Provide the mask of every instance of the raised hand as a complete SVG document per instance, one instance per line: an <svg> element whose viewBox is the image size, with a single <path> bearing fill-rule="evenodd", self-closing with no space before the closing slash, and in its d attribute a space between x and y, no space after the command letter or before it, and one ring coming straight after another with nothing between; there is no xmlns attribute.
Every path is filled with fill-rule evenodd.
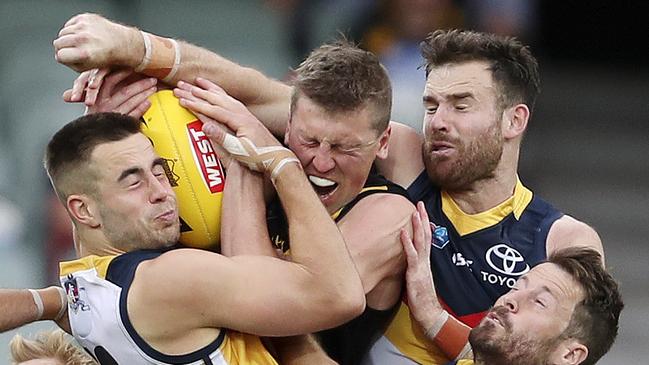
<svg viewBox="0 0 649 365"><path fill-rule="evenodd" d="M156 86L157 80L136 73L130 70L118 70L107 75L102 86L98 90L95 102L86 108L86 114L102 112L115 112L129 115L136 118L140 118L151 105L147 98L157 91Z"/></svg>
<svg viewBox="0 0 649 365"><path fill-rule="evenodd" d="M62 96L65 102L83 102L87 106L92 106L96 101L100 89L104 79L111 70L108 68L104 68L100 69L93 69L82 72L75 80L71 89L65 90Z"/></svg>
<svg viewBox="0 0 649 365"><path fill-rule="evenodd" d="M427 213L423 202L417 203L417 211L413 212L412 220L413 234L411 238L408 231L404 229L401 230L401 240L406 258L407 262L406 281L408 304L410 311L417 321L419 321L423 328L428 328L435 322L442 310L436 295L430 263L430 254L432 234Z"/></svg>
<svg viewBox="0 0 649 365"><path fill-rule="evenodd" d="M94 68L104 68L110 66L125 66L134 68L138 65L144 54L144 44L142 38L137 29L125 26L108 20L99 15L86 13L74 16L64 24L53 44L55 51L55 60L79 72L90 70Z"/></svg>

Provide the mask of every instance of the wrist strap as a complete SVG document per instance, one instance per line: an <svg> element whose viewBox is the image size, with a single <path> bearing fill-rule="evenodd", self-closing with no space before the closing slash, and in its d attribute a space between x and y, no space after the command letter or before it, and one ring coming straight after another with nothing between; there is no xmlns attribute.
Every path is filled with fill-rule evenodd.
<svg viewBox="0 0 649 365"><path fill-rule="evenodd" d="M425 335L426 337L432 339L436 337L444 325L447 321L449 317L449 315L447 311L446 310L442 310L442 311L436 320L431 327L427 330L426 329Z"/></svg>
<svg viewBox="0 0 649 365"><path fill-rule="evenodd" d="M58 294L59 292L61 306L60 307L59 311L56 316L55 315L54 321L58 321L59 320L63 317L67 310L67 304L68 304L66 291L62 288L60 287L56 287Z"/></svg>
<svg viewBox="0 0 649 365"><path fill-rule="evenodd" d="M151 59L152 48L150 39L147 33L141 30L139 32L142 37L145 48L145 52L143 58L140 63L135 69L136 72L141 73L150 65Z"/></svg>
<svg viewBox="0 0 649 365"><path fill-rule="evenodd" d="M299 160L295 157L294 153L285 147L279 146L257 147L250 139L243 137L237 137L226 133L222 147L237 160L244 164L253 171L269 173L272 182L275 184L275 181L283 167L292 162L300 164Z"/></svg>
<svg viewBox="0 0 649 365"><path fill-rule="evenodd" d="M468 342L468 337L470 328L458 320L451 316L444 310L439 316L435 322L425 333L426 337L434 342L448 357L453 359L465 356L471 348Z"/></svg>
<svg viewBox="0 0 649 365"><path fill-rule="evenodd" d="M44 311L44 305L41 297L39 292L37 291L32 289L28 289L32 296L37 309L37 316L36 320L40 320L42 318Z"/></svg>
<svg viewBox="0 0 649 365"><path fill-rule="evenodd" d="M136 72L145 74L159 79L165 82L170 83L177 72L181 61L181 55L179 43L173 39L158 36L142 31L140 31L144 44L145 50L143 59L135 69Z"/></svg>

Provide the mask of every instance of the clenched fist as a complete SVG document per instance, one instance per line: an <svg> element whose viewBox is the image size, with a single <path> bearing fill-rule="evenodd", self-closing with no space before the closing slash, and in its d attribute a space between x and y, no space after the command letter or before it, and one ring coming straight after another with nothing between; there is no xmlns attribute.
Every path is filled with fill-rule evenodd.
<svg viewBox="0 0 649 365"><path fill-rule="evenodd" d="M135 68L143 58L144 52L144 44L142 38L137 29L118 24L96 14L90 14L86 13L75 16L68 20L60 31L57 38L53 43L55 50L55 58L58 62L67 66L78 72L110 66L126 66L130 68Z"/></svg>

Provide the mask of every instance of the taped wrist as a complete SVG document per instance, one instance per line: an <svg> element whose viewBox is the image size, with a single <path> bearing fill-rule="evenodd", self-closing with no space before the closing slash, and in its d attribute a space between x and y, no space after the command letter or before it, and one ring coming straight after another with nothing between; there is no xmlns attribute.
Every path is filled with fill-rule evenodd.
<svg viewBox="0 0 649 365"><path fill-rule="evenodd" d="M142 31L140 31L144 43L145 51L143 59L135 69L136 72L145 74L160 79L165 82L170 83L178 70L181 60L180 46L174 39L161 37Z"/></svg>
<svg viewBox="0 0 649 365"><path fill-rule="evenodd" d="M235 158L252 170L257 172L268 173L274 184L282 169L289 163L300 163L292 151L284 147L279 146L257 147L250 139L243 137L237 137L230 134L226 134L223 144L223 148Z"/></svg>
<svg viewBox="0 0 649 365"><path fill-rule="evenodd" d="M449 358L453 359L464 356L470 349L468 342L468 337L470 328L451 316L444 309L433 325L425 332L425 336L433 341Z"/></svg>
<svg viewBox="0 0 649 365"><path fill-rule="evenodd" d="M60 307L59 311L53 320L56 321L60 320L63 317L67 310L67 295L66 291L62 288L60 287L56 287L58 294L59 292L60 300Z"/></svg>
<svg viewBox="0 0 649 365"><path fill-rule="evenodd" d="M40 320L43 316L44 312L44 306L41 295L38 291L32 289L28 289L33 298L34 302L36 306L36 320Z"/></svg>

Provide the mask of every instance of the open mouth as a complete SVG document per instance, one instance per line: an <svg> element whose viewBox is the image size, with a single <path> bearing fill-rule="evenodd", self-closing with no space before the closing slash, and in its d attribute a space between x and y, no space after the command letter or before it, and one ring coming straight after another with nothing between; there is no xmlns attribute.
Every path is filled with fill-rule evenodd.
<svg viewBox="0 0 649 365"><path fill-rule="evenodd" d="M503 326L502 323L499 318L495 315L490 315L489 318L493 321L501 326Z"/></svg>
<svg viewBox="0 0 649 365"><path fill-rule="evenodd" d="M321 199L325 198L329 196L337 189L338 185L337 183L328 179L323 178L311 175L309 175L308 178L312 186L317 194Z"/></svg>

